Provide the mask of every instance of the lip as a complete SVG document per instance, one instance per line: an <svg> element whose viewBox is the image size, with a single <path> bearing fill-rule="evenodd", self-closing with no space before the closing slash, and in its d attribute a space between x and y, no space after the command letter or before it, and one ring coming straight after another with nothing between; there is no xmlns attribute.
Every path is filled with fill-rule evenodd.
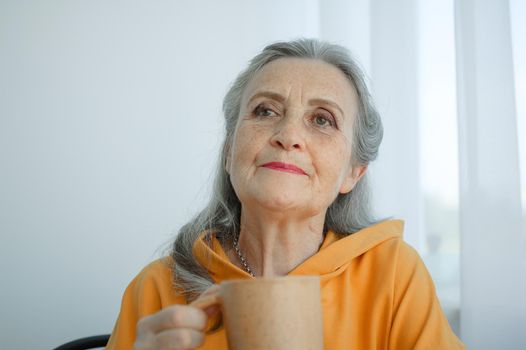
<svg viewBox="0 0 526 350"><path fill-rule="evenodd" d="M271 162L264 164L261 166L268 168L280 171L298 174L301 175L307 175L302 169L292 164L290 164L279 162Z"/></svg>

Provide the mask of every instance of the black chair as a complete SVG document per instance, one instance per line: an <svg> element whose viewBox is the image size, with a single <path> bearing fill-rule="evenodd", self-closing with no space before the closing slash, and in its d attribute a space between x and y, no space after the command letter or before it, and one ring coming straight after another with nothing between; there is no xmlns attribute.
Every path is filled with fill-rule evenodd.
<svg viewBox="0 0 526 350"><path fill-rule="evenodd" d="M53 350L82 350L87 349L102 348L106 346L108 341L110 337L110 334L106 334L104 335L100 335L82 338L63 344Z"/></svg>

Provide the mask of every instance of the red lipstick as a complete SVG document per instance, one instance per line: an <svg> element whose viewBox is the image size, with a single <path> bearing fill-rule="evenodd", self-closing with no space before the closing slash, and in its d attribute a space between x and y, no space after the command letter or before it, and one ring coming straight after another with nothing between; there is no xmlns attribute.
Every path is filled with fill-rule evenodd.
<svg viewBox="0 0 526 350"><path fill-rule="evenodd" d="M301 175L307 175L302 169L292 164L290 164L279 162L270 162L263 165L261 166L276 170L286 172L293 173Z"/></svg>

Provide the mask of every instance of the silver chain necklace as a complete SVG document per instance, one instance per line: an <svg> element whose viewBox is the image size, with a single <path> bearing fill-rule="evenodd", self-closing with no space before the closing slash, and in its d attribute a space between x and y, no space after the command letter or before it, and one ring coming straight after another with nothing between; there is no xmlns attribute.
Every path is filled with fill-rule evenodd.
<svg viewBox="0 0 526 350"><path fill-rule="evenodd" d="M237 254L246 272L248 272L252 277L256 277L255 276L248 264L244 255L241 251L239 247L238 242L236 238L234 238L233 245L233 247Z"/></svg>

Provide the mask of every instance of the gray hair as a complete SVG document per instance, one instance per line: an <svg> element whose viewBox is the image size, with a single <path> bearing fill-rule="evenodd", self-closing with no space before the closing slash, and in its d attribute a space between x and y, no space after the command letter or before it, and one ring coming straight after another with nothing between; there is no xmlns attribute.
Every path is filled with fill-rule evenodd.
<svg viewBox="0 0 526 350"><path fill-rule="evenodd" d="M240 111L241 98L247 84L262 67L270 62L281 58L290 57L320 60L339 68L356 88L359 102L359 110L353 126L352 149L352 165L367 165L376 158L383 135L382 123L368 90L362 71L344 47L313 39L301 39L287 42L278 42L265 47L262 52L253 58L246 69L241 72L228 91L223 101L226 134L221 149L212 192L208 205L190 221L181 228L174 242L171 254L173 261L173 286L190 301L194 299L214 282L204 265L199 264L192 252L194 244L204 231L213 232L218 240L223 244L230 244L239 234L241 204L235 193L225 168L227 153L232 142ZM331 230L340 235L345 236L381 221L374 218L371 211L368 178L366 173L349 193L339 194L327 210L324 227L324 232ZM208 244L212 240L208 234L203 237Z"/></svg>

